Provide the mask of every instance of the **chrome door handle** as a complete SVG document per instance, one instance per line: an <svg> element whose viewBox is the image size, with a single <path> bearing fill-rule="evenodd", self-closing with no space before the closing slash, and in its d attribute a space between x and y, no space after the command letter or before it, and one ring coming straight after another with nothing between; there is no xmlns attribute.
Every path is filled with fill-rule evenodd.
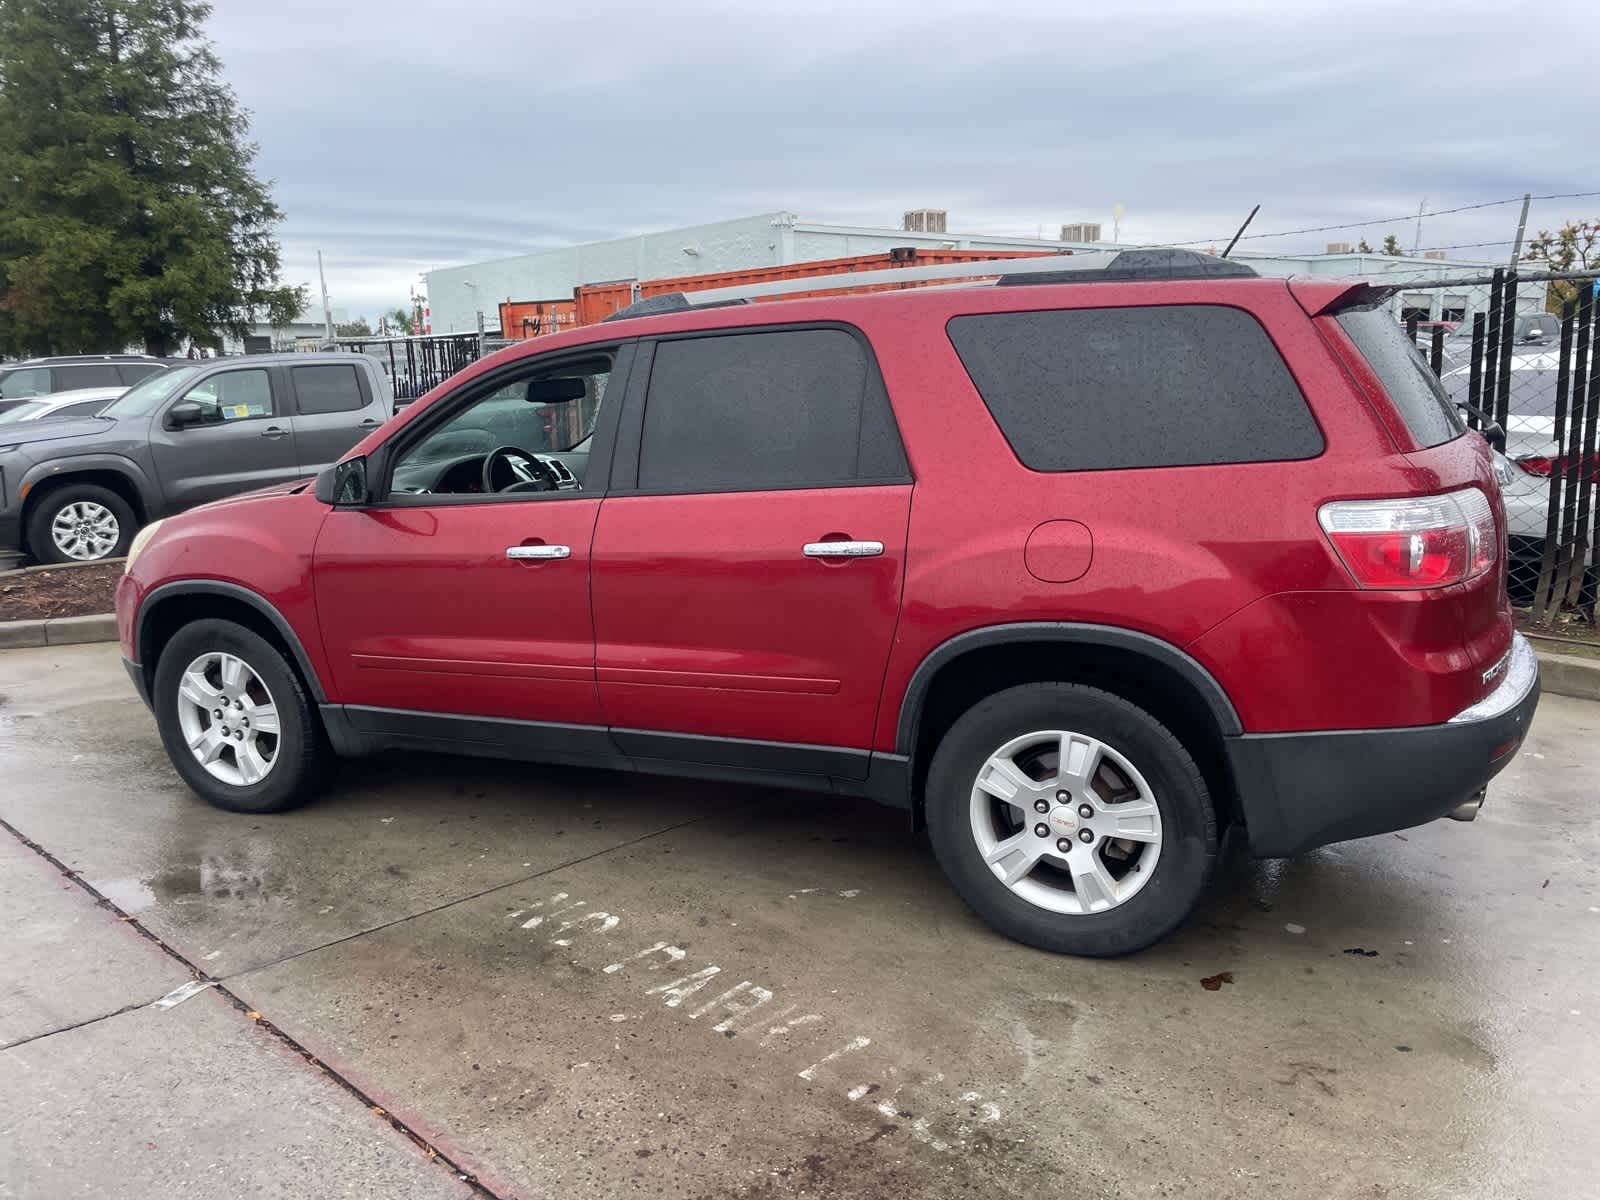
<svg viewBox="0 0 1600 1200"><path fill-rule="evenodd" d="M540 545L520 545L508 547L505 553L507 559L519 560L528 559L564 559L570 557L571 552L570 547L563 545Z"/></svg>
<svg viewBox="0 0 1600 1200"><path fill-rule="evenodd" d="M263 430L261 436L271 439L275 439L288 436L290 431L289 430L274 426Z"/></svg>
<svg viewBox="0 0 1600 1200"><path fill-rule="evenodd" d="M842 557L869 557L882 555L884 548L883 543L878 541L864 541L853 540L806 543L803 548L803 553L809 557L819 558Z"/></svg>

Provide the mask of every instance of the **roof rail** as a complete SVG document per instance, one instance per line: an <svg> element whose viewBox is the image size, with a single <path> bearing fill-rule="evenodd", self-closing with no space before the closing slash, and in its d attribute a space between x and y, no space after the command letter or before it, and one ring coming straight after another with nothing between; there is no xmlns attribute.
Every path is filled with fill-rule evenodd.
<svg viewBox="0 0 1600 1200"><path fill-rule="evenodd" d="M760 298L849 288L970 279L995 279L999 285L1013 285L1255 277L1257 273L1246 265L1191 250L1160 248L1113 251L1077 251L1024 259L978 260L919 267L904 267L775 280L759 284L663 294L635 302L606 317L607 321L742 303Z"/></svg>

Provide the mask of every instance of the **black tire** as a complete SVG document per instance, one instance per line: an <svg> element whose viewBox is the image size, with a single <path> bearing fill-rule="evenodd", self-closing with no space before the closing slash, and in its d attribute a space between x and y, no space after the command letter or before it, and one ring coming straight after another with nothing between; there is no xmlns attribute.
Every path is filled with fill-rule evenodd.
<svg viewBox="0 0 1600 1200"><path fill-rule="evenodd" d="M1039 949L1082 956L1109 957L1136 952L1164 938L1188 916L1206 888L1218 853L1218 827L1206 784L1194 760L1169 730L1140 708L1108 692L1077 684L1041 683L1014 687L985 698L958 719L941 741L931 762L925 793L925 819L936 858L955 889L980 918L1006 936ZM1068 730L1087 734L1118 750L1148 782L1160 815L1162 835L1159 857L1145 884L1116 907L1087 914L1060 913L1035 904L1013 892L985 863L973 830L971 800L975 781L990 755L1011 740L1037 730Z"/></svg>
<svg viewBox="0 0 1600 1200"><path fill-rule="evenodd" d="M90 484L68 484L52 490L36 503L28 519L27 534L28 550L40 563L54 564L93 561L125 555L138 527L137 518L128 503L116 493L106 488ZM51 525L62 510L75 503L91 503L99 505L111 513L118 525L118 537L111 549L94 559L76 558L64 552L56 545L51 533Z"/></svg>
<svg viewBox="0 0 1600 1200"><path fill-rule="evenodd" d="M156 665L152 693L153 707L163 743L176 771L197 794L216 807L236 812L265 813L288 810L310 801L320 790L333 757L312 702L290 662L279 649L254 632L232 622L210 619L187 624L167 643ZM184 672L198 657L210 653L227 653L242 659L265 686L278 713L279 729L270 769L264 778L253 784L230 783L213 776L197 759L186 742L179 715L179 689Z"/></svg>

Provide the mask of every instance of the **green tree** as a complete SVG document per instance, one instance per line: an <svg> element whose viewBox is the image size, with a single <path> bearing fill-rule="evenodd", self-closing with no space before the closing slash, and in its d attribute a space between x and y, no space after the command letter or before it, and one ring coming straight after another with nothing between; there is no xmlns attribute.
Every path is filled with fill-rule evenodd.
<svg viewBox="0 0 1600 1200"><path fill-rule="evenodd" d="M361 317L352 322L335 325L335 332L337 337L370 337L374 332L365 317Z"/></svg>
<svg viewBox="0 0 1600 1200"><path fill-rule="evenodd" d="M413 312L405 308L401 307L384 314L383 324L404 335L409 336L415 332L416 324Z"/></svg>
<svg viewBox="0 0 1600 1200"><path fill-rule="evenodd" d="M1529 243L1522 260L1539 264L1551 271L1568 272L1600 271L1600 219L1580 222L1569 222L1553 234L1543 230ZM1560 314L1565 303L1578 298L1583 285L1575 281L1557 280L1551 282L1547 290L1547 310Z"/></svg>
<svg viewBox="0 0 1600 1200"><path fill-rule="evenodd" d="M303 291L278 284L280 252L271 232L282 215L252 168L255 146L247 140L248 120L220 75L220 64L201 28L211 9L200 0L0 0L0 351L44 353L118 350L136 344L161 355L190 340L211 345L221 332L241 336L259 320L286 325L305 307Z"/></svg>
<svg viewBox="0 0 1600 1200"><path fill-rule="evenodd" d="M1371 254L1375 252L1373 248L1364 237L1360 239L1357 248L1357 252L1365 254Z"/></svg>
<svg viewBox="0 0 1600 1200"><path fill-rule="evenodd" d="M1385 255L1394 256L1405 256L1405 252L1401 247L1396 235L1391 233L1386 235L1382 244L1381 252Z"/></svg>

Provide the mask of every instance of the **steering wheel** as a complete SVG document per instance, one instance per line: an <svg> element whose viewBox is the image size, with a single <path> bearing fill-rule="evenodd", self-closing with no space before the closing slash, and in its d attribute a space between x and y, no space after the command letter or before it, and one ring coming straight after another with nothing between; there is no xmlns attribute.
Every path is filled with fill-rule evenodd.
<svg viewBox="0 0 1600 1200"><path fill-rule="evenodd" d="M484 493L501 493L557 490L558 479L546 463L531 453L516 446L507 445L495 448L485 456L482 472L482 484Z"/></svg>

